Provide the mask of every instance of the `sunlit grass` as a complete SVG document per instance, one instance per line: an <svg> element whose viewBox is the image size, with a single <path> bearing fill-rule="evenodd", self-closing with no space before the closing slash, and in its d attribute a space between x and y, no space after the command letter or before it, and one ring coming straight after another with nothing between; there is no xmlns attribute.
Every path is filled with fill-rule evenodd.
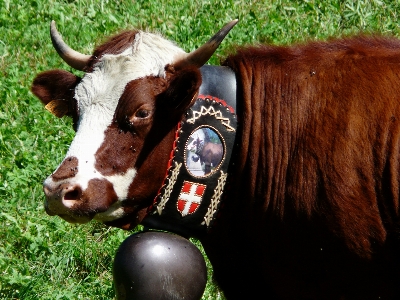
<svg viewBox="0 0 400 300"><path fill-rule="evenodd" d="M225 23L238 17L240 22L230 33L210 62L216 64L237 45L254 44L264 42L283 44L352 34L360 31L399 35L399 21L400 3L396 1L187 1L180 0L158 1L81 1L1 0L0 5L0 199L1 203L0 220L0 299L112 299L114 295L111 272L113 256L118 246L131 233L109 228L97 223L80 226L71 225L55 217L48 217L43 210L42 180L52 172L61 161L74 135L69 119L58 119L45 112L38 100L28 91L34 76L40 71L59 68L81 74L69 68L57 55L51 45L49 34L49 22L54 19L65 40L74 48L83 53L88 53L107 36L120 30L134 27L159 32L188 51L193 50L204 42ZM209 281L203 299L224 299L211 279L212 269L209 265Z"/></svg>

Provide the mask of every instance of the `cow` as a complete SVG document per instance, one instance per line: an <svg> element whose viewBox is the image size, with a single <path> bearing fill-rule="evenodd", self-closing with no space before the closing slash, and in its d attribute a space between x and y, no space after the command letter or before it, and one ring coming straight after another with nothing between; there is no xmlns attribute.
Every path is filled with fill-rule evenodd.
<svg viewBox="0 0 400 300"><path fill-rule="evenodd" d="M400 225L399 221L400 167L400 41L396 38L377 35L358 35L349 37L284 46L266 45L240 46L221 63L234 72L237 83L237 112L238 128L230 176L225 191L224 203L212 230L199 238L213 267L215 278L227 299L400 299ZM82 54L70 48L61 38L53 22L51 26L51 37L57 52L71 67L86 72L82 78L63 70L44 71L33 80L32 92L57 115L72 117L76 134L64 159L55 171L44 182L46 213L56 215L72 223L85 223L94 219L116 227L130 229L141 223L164 181L178 124L196 96L203 79L199 70L203 66L236 21L232 21L207 43L188 54L173 43L158 35L141 31L127 31L112 37L94 50L92 55Z"/></svg>
<svg viewBox="0 0 400 300"><path fill-rule="evenodd" d="M222 161L223 155L223 146L217 138L217 143L212 142L203 135L203 138L198 137L194 139L188 146L190 151L194 152L195 156L191 156L192 161L197 162L199 161L202 166L204 163L204 175L211 173L213 168L215 168Z"/></svg>

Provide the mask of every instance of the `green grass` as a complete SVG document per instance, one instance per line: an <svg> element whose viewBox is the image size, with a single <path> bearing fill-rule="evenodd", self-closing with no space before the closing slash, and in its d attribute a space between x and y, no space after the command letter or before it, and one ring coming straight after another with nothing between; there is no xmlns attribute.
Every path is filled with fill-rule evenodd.
<svg viewBox="0 0 400 300"><path fill-rule="evenodd" d="M0 0L0 199L1 203L0 220L0 299L110 299L114 297L111 272L113 256L118 246L130 233L93 222L82 226L75 226L45 214L42 203L44 199L41 183L60 163L74 134L69 120L56 118L44 111L40 103L28 90L37 72L58 68L72 71L57 55L51 45L49 34L49 24L52 19L57 21L58 28L68 43L80 52L88 53L108 35L127 28L140 28L158 32L175 41L187 51L191 51L203 43L224 23L238 17L240 21L209 62L215 64L236 45L253 44L263 42L282 44L347 35L357 32L376 32L398 36L400 32L398 17L400 10L400 1L197 1L169 0L155 1L67 0L63 1L23 0ZM225 299L212 281L212 269L209 265L209 281L203 299Z"/></svg>

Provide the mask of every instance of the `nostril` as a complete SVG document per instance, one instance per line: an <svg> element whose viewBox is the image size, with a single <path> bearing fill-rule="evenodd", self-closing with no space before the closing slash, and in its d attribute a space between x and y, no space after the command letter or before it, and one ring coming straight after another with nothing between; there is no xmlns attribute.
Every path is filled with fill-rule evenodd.
<svg viewBox="0 0 400 300"><path fill-rule="evenodd" d="M68 192L64 195L64 200L78 200L80 197L80 193L76 188L75 190Z"/></svg>
<svg viewBox="0 0 400 300"><path fill-rule="evenodd" d="M61 193L61 200L64 206L70 208L81 201L81 197L82 193L80 186L76 185L67 185L69 186L64 186Z"/></svg>

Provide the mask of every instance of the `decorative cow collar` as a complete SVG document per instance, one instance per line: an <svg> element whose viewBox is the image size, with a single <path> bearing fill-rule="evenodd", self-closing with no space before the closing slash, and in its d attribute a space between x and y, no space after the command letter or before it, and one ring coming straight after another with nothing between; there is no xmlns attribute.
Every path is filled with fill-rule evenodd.
<svg viewBox="0 0 400 300"><path fill-rule="evenodd" d="M205 65L201 68L202 82L197 99L191 108L187 111L183 121L178 126L166 178L163 185L142 224L146 227L174 232L182 235L199 237L207 233L213 225L219 211L231 165L230 162L235 141L237 127L236 106L236 80L234 72L226 67Z"/></svg>

